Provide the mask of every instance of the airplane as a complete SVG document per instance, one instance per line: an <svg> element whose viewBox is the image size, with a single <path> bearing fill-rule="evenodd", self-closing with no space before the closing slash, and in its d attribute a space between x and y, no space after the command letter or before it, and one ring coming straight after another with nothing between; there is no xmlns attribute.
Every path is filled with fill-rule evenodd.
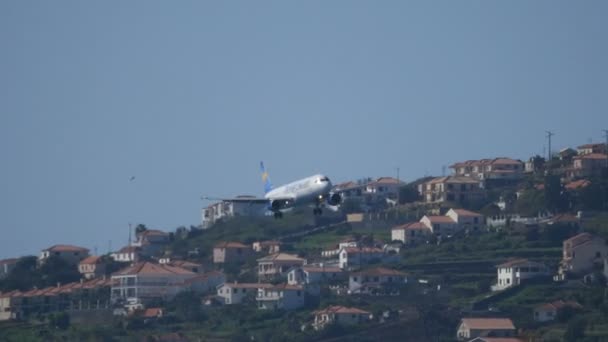
<svg viewBox="0 0 608 342"><path fill-rule="evenodd" d="M264 185L264 198L239 197L231 199L222 199L226 201L258 203L267 203L267 209L272 212L275 218L282 218L283 211L302 206L313 206L313 215L322 215L322 207L326 205L335 206L341 203L341 195L336 193L331 193L332 184L329 178L323 174L318 174L308 177L274 188L273 187L263 162L260 162L260 168Z"/></svg>

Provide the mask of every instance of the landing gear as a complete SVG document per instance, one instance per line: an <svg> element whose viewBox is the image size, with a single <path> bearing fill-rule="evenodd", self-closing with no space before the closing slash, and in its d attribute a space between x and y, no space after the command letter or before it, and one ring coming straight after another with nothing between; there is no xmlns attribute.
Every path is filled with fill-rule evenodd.
<svg viewBox="0 0 608 342"><path fill-rule="evenodd" d="M278 211L277 211L275 212L274 213L274 217L275 219L279 219L283 217L283 216L282 212Z"/></svg>
<svg viewBox="0 0 608 342"><path fill-rule="evenodd" d="M313 209L313 213L316 217L317 215L320 216L322 215L322 209L320 208L315 208Z"/></svg>

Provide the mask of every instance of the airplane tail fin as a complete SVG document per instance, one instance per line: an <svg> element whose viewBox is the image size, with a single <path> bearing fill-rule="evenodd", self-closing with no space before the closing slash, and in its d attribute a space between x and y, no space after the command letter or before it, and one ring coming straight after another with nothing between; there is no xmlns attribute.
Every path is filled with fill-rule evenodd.
<svg viewBox="0 0 608 342"><path fill-rule="evenodd" d="M264 183L264 193L267 193L272 190L272 185L269 177L268 174L265 169L264 164L263 162L260 162L260 168L262 175L262 180Z"/></svg>

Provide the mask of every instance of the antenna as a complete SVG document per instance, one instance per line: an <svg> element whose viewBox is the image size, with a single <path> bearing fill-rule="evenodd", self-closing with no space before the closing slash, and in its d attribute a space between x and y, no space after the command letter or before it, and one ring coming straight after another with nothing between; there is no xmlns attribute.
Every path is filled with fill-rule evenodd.
<svg viewBox="0 0 608 342"><path fill-rule="evenodd" d="M546 160L550 161L552 156L551 145L551 139L555 134L554 132L546 130L546 137L548 141L548 159Z"/></svg>
<svg viewBox="0 0 608 342"><path fill-rule="evenodd" d="M442 167L442 176L445 177L446 171L446 167L444 164Z"/></svg>
<svg viewBox="0 0 608 342"><path fill-rule="evenodd" d="M131 246L132 237L131 236L132 233L130 232L132 231L131 226L132 226L130 222L128 225L129 228L128 233L128 246Z"/></svg>

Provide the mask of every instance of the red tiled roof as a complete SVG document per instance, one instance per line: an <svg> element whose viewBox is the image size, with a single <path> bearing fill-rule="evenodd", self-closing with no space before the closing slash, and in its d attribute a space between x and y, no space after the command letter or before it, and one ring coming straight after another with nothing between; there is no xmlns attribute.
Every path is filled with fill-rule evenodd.
<svg viewBox="0 0 608 342"><path fill-rule="evenodd" d="M584 179L580 179L580 180L573 181L566 184L564 185L565 189L570 190L575 190L584 188L590 185L592 183L588 180Z"/></svg>
<svg viewBox="0 0 608 342"><path fill-rule="evenodd" d="M591 144L586 144L576 147L579 149L584 149L595 148L605 146L605 144L603 143L589 143Z"/></svg>
<svg viewBox="0 0 608 342"><path fill-rule="evenodd" d="M344 247L346 248L342 248L348 253L351 254L351 253L355 254L360 253L366 254L377 253L381 253L385 252L381 249L373 247L361 247L363 248L355 247Z"/></svg>
<svg viewBox="0 0 608 342"><path fill-rule="evenodd" d="M606 160L608 157L606 154L596 153L589 153L591 154L580 155L573 158L576 159L585 159L602 160Z"/></svg>
<svg viewBox="0 0 608 342"><path fill-rule="evenodd" d="M257 260L258 262L279 261L290 261L303 262L306 260L295 255L284 253L275 253L259 259Z"/></svg>
<svg viewBox="0 0 608 342"><path fill-rule="evenodd" d="M80 264L97 264L101 262L102 260L100 256L90 256L80 261Z"/></svg>
<svg viewBox="0 0 608 342"><path fill-rule="evenodd" d="M71 245L55 245L48 248L43 250L43 251L56 252L87 252L90 250L85 248Z"/></svg>
<svg viewBox="0 0 608 342"><path fill-rule="evenodd" d="M545 303L537 307L536 309L553 310L559 310L566 307L570 307L574 309L582 309L583 307L578 302L574 301L568 301L559 300L549 303Z"/></svg>
<svg viewBox="0 0 608 342"><path fill-rule="evenodd" d="M268 289L277 290L303 290L303 287L300 285L292 285L284 283L285 284L280 284L269 287L268 288Z"/></svg>
<svg viewBox="0 0 608 342"><path fill-rule="evenodd" d="M452 223L452 224L456 223L453 219L447 216L426 216L432 224L433 223Z"/></svg>
<svg viewBox="0 0 608 342"><path fill-rule="evenodd" d="M461 322L466 325L469 329L482 330L496 329L505 330L505 329L512 330L516 330L511 319L505 318L463 318Z"/></svg>
<svg viewBox="0 0 608 342"><path fill-rule="evenodd" d="M471 217L479 217L484 216L480 214L475 212L463 209L451 209L455 212L460 216Z"/></svg>
<svg viewBox="0 0 608 342"><path fill-rule="evenodd" d="M174 274L191 275L195 275L195 273L185 269L168 265L149 263L151 262L140 262L117 272L112 275L115 276L123 275L148 274L162 274L167 275Z"/></svg>
<svg viewBox="0 0 608 342"><path fill-rule="evenodd" d="M18 259L16 258L8 258L10 259L6 259L0 260L0 265L10 264L14 264L18 262Z"/></svg>
<svg viewBox="0 0 608 342"><path fill-rule="evenodd" d="M385 268L383 267L375 267L377 268L373 268L352 273L352 275L360 275L381 276L405 276L408 274L397 270Z"/></svg>
<svg viewBox="0 0 608 342"><path fill-rule="evenodd" d="M122 248L117 252L116 253L124 254L125 253L135 253L139 251L140 251L140 247L132 246L126 246Z"/></svg>
<svg viewBox="0 0 608 342"><path fill-rule="evenodd" d="M381 177L374 181L367 184L368 185L379 185L396 184L401 184L401 182L395 178L391 177Z"/></svg>
<svg viewBox="0 0 608 342"><path fill-rule="evenodd" d="M239 242L220 242L216 244L215 243L214 248L248 248L250 247Z"/></svg>
<svg viewBox="0 0 608 342"><path fill-rule="evenodd" d="M413 222L398 226L392 228L392 230L414 230L425 229L429 229L424 223L417 221L419 222Z"/></svg>
<svg viewBox="0 0 608 342"><path fill-rule="evenodd" d="M357 308L341 306L330 306L326 308L321 310L315 311L314 314L364 314L368 315L372 313Z"/></svg>
<svg viewBox="0 0 608 342"><path fill-rule="evenodd" d="M592 234L585 232L584 232L570 238L564 241L564 243L570 243L572 247L575 247L582 244L590 241L597 237L593 236Z"/></svg>
<svg viewBox="0 0 608 342"><path fill-rule="evenodd" d="M153 318L160 317L162 314L162 308L148 308L143 312L142 317L147 318Z"/></svg>

